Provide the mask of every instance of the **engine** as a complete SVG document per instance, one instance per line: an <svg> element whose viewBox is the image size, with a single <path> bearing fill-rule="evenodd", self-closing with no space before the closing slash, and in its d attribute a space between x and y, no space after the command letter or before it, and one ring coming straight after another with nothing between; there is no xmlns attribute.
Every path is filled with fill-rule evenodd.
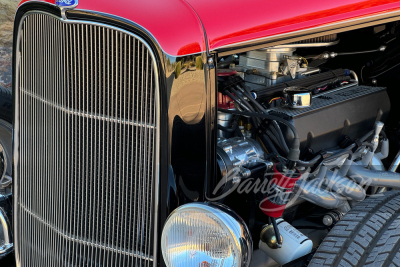
<svg viewBox="0 0 400 267"><path fill-rule="evenodd" d="M214 194L219 196L221 202L233 202L242 200L249 203L248 209L258 206L256 210L245 215L252 229L261 234L252 237L258 241L258 248L279 264L284 264L310 252L313 246L309 239L283 219L290 216L301 205L312 205L320 208L319 222L326 227L331 227L358 202L364 200L367 195L385 191L387 187L400 189L400 175L392 170L386 171L382 162L389 154L389 142L384 131L384 124L388 117L390 109L390 102L386 87L380 87L375 84L367 85L361 84L356 73L351 70L339 68L331 69L319 67L328 59L335 57L340 53L326 52L313 57L296 55L296 48L330 46L339 42L335 34L317 39L254 51L221 59L218 65L218 125L217 158L219 169L219 182ZM251 196L246 198L239 194L247 189Z"/></svg>

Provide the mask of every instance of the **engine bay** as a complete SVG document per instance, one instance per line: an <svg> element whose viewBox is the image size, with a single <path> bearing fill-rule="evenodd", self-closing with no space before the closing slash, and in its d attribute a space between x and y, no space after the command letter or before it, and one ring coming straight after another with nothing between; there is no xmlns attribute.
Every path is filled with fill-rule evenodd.
<svg viewBox="0 0 400 267"><path fill-rule="evenodd" d="M214 200L233 208L244 220L252 233L255 253L251 266L292 266L296 262L307 262L307 256L314 252L332 227L359 202L370 196L400 188L400 174L396 172L400 157L398 137L399 120L396 116L400 107L395 103L398 79L400 48L399 28L397 22L343 33L327 35L284 45L255 50L219 58L217 64L218 88L218 138L217 143L218 185L213 194Z"/></svg>

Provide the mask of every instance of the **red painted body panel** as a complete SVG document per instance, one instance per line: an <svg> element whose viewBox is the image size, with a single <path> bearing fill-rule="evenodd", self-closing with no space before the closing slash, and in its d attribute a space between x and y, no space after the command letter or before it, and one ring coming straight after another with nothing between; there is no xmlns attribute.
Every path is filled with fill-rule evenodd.
<svg viewBox="0 0 400 267"><path fill-rule="evenodd" d="M393 11L400 8L400 0L335 0L331 1L323 0L280 0L276 1L258 0L254 0L250 1L246 0L187 0L198 14L206 31L210 50L214 50L224 46L256 39L315 27L364 16L369 16L378 13Z"/></svg>
<svg viewBox="0 0 400 267"><path fill-rule="evenodd" d="M126 0L80 0L77 9L90 10L116 15L132 21L140 25L149 31L159 43L161 47L167 54L177 56L202 52L206 50L206 46L202 24L207 34L209 50L215 50L224 46L276 35L315 27L356 18L371 16L376 14L400 10L400 0L337 0L333 1L315 0L282 0L278 1L256 0L185 0L142 0L138 1ZM54 0L39 0L46 2L54 4Z"/></svg>
<svg viewBox="0 0 400 267"><path fill-rule="evenodd" d="M163 51L172 56L180 56L190 54L198 53L206 50L204 31L200 22L196 14L188 4L181 0L83 0L78 0L78 5L76 9L101 12L125 18L143 27L155 37ZM55 0L39 0L41 1L55 4ZM24 0L20 3L29 2L29 0Z"/></svg>

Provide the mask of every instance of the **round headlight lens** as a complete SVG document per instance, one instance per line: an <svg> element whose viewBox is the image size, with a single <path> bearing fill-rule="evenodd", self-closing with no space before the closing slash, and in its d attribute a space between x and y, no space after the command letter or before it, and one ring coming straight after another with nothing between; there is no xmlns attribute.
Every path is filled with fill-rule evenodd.
<svg viewBox="0 0 400 267"><path fill-rule="evenodd" d="M176 209L168 218L162 233L161 246L164 259L168 267L189 266L203 267L214 266L241 266L249 266L252 252L252 241L248 229L242 219L225 206L207 203L190 203L182 206Z"/></svg>

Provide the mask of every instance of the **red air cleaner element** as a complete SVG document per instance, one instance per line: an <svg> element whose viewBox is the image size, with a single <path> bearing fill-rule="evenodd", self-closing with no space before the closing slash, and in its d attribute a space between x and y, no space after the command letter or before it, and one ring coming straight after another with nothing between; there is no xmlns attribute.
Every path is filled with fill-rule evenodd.
<svg viewBox="0 0 400 267"><path fill-rule="evenodd" d="M223 77L235 75L237 74L237 71L236 70L228 69L218 69L217 72L217 76L219 77Z"/></svg>
<svg viewBox="0 0 400 267"><path fill-rule="evenodd" d="M286 170L282 164L278 163L275 164L273 169L274 173L271 182L270 180L269 190L267 193L267 195L260 205L261 210L268 216L272 217L277 218L281 216L287 204L290 200L292 194L293 188L297 180L301 179L301 174L296 167L294 171Z"/></svg>

